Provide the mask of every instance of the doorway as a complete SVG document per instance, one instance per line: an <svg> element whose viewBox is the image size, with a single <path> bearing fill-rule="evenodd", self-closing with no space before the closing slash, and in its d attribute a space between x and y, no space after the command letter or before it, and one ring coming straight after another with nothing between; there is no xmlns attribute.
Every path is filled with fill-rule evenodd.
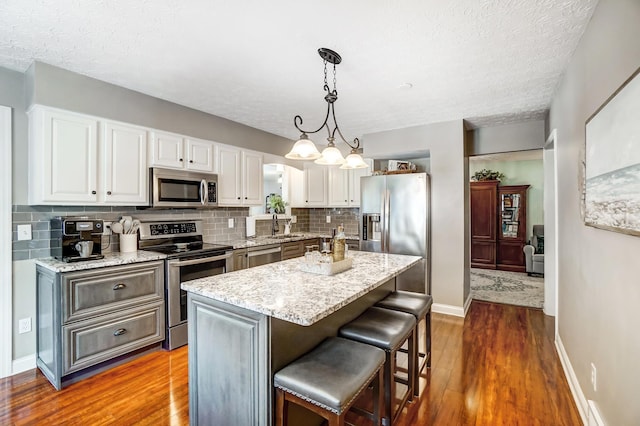
<svg viewBox="0 0 640 426"><path fill-rule="evenodd" d="M544 207L545 203L545 175L542 149L537 150L499 153L469 157L469 176L485 175L492 171L502 174L498 182L483 184L472 184L470 220L472 255L470 278L471 295L472 299L538 308L544 308L545 292L545 280L542 274L527 274L525 266L525 257L523 247L531 243L534 225L545 225ZM490 230L483 234L478 232L478 225L482 220ZM514 195L517 192L523 201L516 204ZM477 197L484 197L493 200L492 204ZM474 212L474 205L481 206ZM520 208L524 203L525 209Z"/></svg>

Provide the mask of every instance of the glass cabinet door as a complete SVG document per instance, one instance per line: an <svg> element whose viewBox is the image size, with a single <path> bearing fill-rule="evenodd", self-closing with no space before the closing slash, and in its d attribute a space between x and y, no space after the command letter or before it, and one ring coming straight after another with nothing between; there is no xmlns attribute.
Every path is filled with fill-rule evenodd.
<svg viewBox="0 0 640 426"><path fill-rule="evenodd" d="M501 215L501 223L500 230L502 238L518 238L520 210L521 203L520 198L520 194L513 194L506 193L501 195L500 205Z"/></svg>

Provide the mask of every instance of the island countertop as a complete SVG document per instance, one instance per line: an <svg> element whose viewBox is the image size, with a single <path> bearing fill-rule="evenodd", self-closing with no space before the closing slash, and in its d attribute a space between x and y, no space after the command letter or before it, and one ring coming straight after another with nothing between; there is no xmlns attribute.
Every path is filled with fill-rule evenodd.
<svg viewBox="0 0 640 426"><path fill-rule="evenodd" d="M299 264L304 261L302 257L224 274L207 277L182 283L181 288L189 292L300 325L309 326L326 317L408 269L420 261L421 257L367 252L352 252L353 267L347 271L331 276L310 273L299 270Z"/></svg>

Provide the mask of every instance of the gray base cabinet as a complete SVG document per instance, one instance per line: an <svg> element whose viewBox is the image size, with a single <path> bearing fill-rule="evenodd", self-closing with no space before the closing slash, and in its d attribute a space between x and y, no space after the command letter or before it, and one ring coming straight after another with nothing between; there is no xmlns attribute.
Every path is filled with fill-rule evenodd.
<svg viewBox="0 0 640 426"><path fill-rule="evenodd" d="M189 293L188 313L189 323L189 409L190 425L217 425L266 426L271 424L271 386L269 317L265 315Z"/></svg>
<svg viewBox="0 0 640 426"><path fill-rule="evenodd" d="M154 261L119 266L64 273L55 273L38 265L36 273L37 307L37 365L57 390L81 377L91 375L91 367L101 367L95 373L109 366L107 362L163 341L165 326L164 299L164 261Z"/></svg>

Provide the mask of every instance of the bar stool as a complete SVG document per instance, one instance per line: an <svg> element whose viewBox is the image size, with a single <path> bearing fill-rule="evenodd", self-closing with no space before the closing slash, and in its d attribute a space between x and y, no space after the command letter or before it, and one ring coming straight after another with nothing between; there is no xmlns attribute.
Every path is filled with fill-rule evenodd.
<svg viewBox="0 0 640 426"><path fill-rule="evenodd" d="M431 307L433 300L432 296L419 293L403 291L397 291L392 293L387 297L376 304L379 307L412 314L416 320L415 332L416 334L416 355L414 358L414 396L419 396L419 376L426 365L429 369L431 365ZM418 330L419 324L424 318L425 322L424 335L425 348L425 352L420 352L420 338Z"/></svg>
<svg viewBox="0 0 640 426"><path fill-rule="evenodd" d="M283 426L288 424L288 404L292 403L304 407L325 418L330 426L344 425L346 413L351 410L372 420L376 426L381 424L383 403L383 369L385 354L383 350L361 343L337 337L327 339L314 349L277 372L274 377L274 385L276 389L276 425ZM352 406L354 402L370 384L373 388L373 413Z"/></svg>
<svg viewBox="0 0 640 426"><path fill-rule="evenodd" d="M383 349L385 353L384 384L384 409L385 424L395 421L407 402L412 399L413 391L413 362L408 362L408 373L407 390L404 394L397 410L393 413L393 400L395 399L396 387L395 373L396 369L396 352L406 341L408 345L408 356L411 361L414 356L415 327L416 321L414 315L377 307L371 307L358 317L340 328L338 335Z"/></svg>

